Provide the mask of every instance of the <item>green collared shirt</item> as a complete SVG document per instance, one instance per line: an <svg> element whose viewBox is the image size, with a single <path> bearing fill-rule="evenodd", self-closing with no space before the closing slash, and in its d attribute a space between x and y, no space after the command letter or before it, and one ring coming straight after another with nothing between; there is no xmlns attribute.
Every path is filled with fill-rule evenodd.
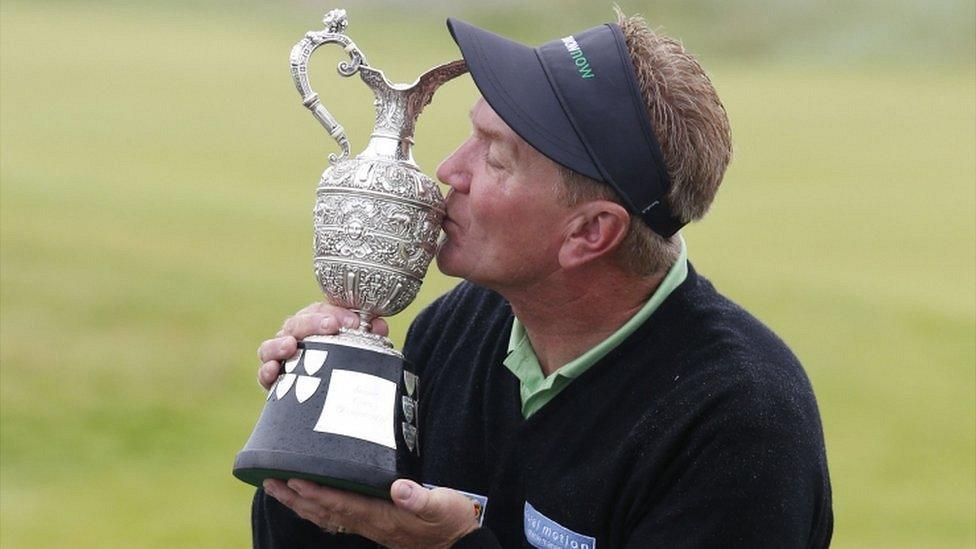
<svg viewBox="0 0 976 549"><path fill-rule="evenodd" d="M575 359L559 368L548 377L544 376L536 355L524 328L516 316L514 320L508 348L508 354L503 363L520 381L520 391L523 418L528 418L546 404L564 389L574 380L622 342L649 318L660 305L687 277L687 250L683 238L679 237L681 247L678 259L672 266L654 293L640 310L622 326L607 338Z"/></svg>

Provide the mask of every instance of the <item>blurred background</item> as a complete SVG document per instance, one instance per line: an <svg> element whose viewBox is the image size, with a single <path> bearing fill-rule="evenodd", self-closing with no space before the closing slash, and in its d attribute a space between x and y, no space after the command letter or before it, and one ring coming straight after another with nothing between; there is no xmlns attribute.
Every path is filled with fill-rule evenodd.
<svg viewBox="0 0 976 549"><path fill-rule="evenodd" d="M310 266L310 215L317 179L336 146L301 105L288 71L289 48L334 5L306 0L267 2L229 0L114 2L4 0L0 8L0 444L0 545L7 547L248 547L251 488L231 477L231 465L265 402L255 380L255 349L290 313L320 297ZM976 542L976 221L976 8L971 0L664 0L620 1L621 7L684 41L708 69L733 122L735 158L709 218L685 231L692 262L724 292L754 313L786 339L804 363L819 397L833 482L836 547L973 547ZM442 22L450 14L534 45L612 19L610 3L586 1L461 3L432 1L347 2L351 36L391 79L408 83L428 67L459 56ZM415 157L428 174L469 132L465 112L477 96L466 77L443 87L419 121ZM312 82L349 132L354 153L362 149L372 125L371 94L360 81L335 75L340 50L331 46L313 56ZM457 282L432 270L412 309L390 320L398 345L415 312Z"/></svg>

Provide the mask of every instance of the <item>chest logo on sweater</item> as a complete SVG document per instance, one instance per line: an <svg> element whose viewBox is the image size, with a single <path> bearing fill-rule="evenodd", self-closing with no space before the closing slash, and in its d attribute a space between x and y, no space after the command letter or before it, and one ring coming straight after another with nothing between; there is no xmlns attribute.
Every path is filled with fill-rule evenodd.
<svg viewBox="0 0 976 549"><path fill-rule="evenodd" d="M524 506L524 533L527 540L531 545L539 549L596 549L596 538L584 535L569 529L537 511L527 500Z"/></svg>

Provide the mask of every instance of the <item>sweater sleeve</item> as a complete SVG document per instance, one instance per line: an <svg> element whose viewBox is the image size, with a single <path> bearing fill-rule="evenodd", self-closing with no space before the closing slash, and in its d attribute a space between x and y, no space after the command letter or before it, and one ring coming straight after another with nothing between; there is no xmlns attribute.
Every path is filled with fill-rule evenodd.
<svg viewBox="0 0 976 549"><path fill-rule="evenodd" d="M500 544L494 535L489 529L482 527L468 534L456 542L453 546L454 549L488 549L501 548Z"/></svg>
<svg viewBox="0 0 976 549"><path fill-rule="evenodd" d="M375 543L359 536L351 535L334 535L326 533L311 522L303 519L273 498L265 494L264 489L257 489L252 504L252 540L254 549L353 549L378 547Z"/></svg>
<svg viewBox="0 0 976 549"><path fill-rule="evenodd" d="M768 390L739 392L735 397L717 402L688 427L682 442L670 450L674 452L668 470L642 473L648 475L639 483L645 491L643 510L631 523L627 547L771 547L782 548L825 547L829 545L832 528L831 494L821 427L811 395L774 391Z"/></svg>

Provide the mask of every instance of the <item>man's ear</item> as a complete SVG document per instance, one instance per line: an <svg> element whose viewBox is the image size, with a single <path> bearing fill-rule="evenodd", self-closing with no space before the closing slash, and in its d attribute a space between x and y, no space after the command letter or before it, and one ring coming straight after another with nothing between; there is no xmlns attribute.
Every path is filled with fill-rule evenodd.
<svg viewBox="0 0 976 549"><path fill-rule="evenodd" d="M606 200L594 200L578 205L576 214L570 219L567 232L559 252L560 267L567 269L577 267L613 253L624 239L629 229L630 215L622 205Z"/></svg>

